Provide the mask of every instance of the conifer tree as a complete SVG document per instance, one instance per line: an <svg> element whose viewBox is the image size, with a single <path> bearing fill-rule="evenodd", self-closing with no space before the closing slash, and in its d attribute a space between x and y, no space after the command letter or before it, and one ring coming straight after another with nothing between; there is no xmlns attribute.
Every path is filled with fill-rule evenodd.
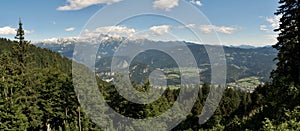
<svg viewBox="0 0 300 131"><path fill-rule="evenodd" d="M24 38L25 32L22 26L23 26L23 24L20 18L19 23L19 27L17 31L16 37L14 38L18 40L19 45L15 45L13 48L13 52L15 56L19 60L21 64L20 66L23 68L26 68L23 66L27 66L25 65L26 63L26 59L27 59L29 55L27 51L27 46L28 46L30 42L26 41L25 40L25 36Z"/></svg>
<svg viewBox="0 0 300 131"><path fill-rule="evenodd" d="M279 51L278 55L276 59L278 60L277 67L278 65L277 69L272 72L273 83L276 85L300 85L300 59L299 26L299 17L300 13L299 4L299 0L280 0L279 2L280 6L275 15L282 16L280 20L280 27L274 31L279 32L278 41L277 45L272 46Z"/></svg>
<svg viewBox="0 0 300 131"><path fill-rule="evenodd" d="M22 26L23 25L21 21L21 18L19 21L19 27L17 31L17 33L15 37L15 39L18 39L19 40L19 44L21 45L26 44L24 42L25 36L24 38L25 33Z"/></svg>

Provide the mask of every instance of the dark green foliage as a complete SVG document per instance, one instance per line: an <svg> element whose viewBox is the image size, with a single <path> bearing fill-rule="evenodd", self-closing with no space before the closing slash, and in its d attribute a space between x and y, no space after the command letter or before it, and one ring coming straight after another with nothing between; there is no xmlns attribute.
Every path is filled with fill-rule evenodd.
<svg viewBox="0 0 300 131"><path fill-rule="evenodd" d="M35 46L28 44L25 40L23 45L6 39L0 39L0 74L1 78L0 83L0 130L47 130L47 128L51 128L53 130L78 130L80 125L82 129L100 129L95 127L95 124L92 123L83 112L79 113L80 110L78 110L79 104L76 97L72 83L71 70L71 61L61 55L45 49L37 48ZM78 122L80 117L80 124Z"/></svg>
<svg viewBox="0 0 300 131"><path fill-rule="evenodd" d="M81 108L78 101L91 101L98 102L93 99L91 99L76 95L74 89L71 74L71 61L56 53L30 45L26 45L26 52L27 56L21 65L19 57L23 57L22 53L18 53L18 44L14 42L2 39L0 45L7 45L1 49L0 66L2 81L0 80L1 93L0 98L0 116L1 120L0 125L1 130L13 129L14 130L47 130L48 127L54 130L101 130L89 118L87 115L92 115L88 107ZM226 89L219 106L212 117L203 125L198 125L198 120L211 87L216 89L208 84L203 84L199 91L198 98L186 120L185 120L172 130L200 130L204 129L219 130L253 129L253 130L274 128L273 127L279 128L287 124L282 125L279 121L285 121L291 128L296 129L295 120L298 116L292 117L284 115L289 110L293 110L293 108L272 108L271 104L275 106L280 105L271 100L275 94L271 85L267 84L263 86L259 86L255 92L251 94L231 89ZM159 116L173 106L179 95L180 89L172 89L167 88L161 97L157 100L150 104L139 104L133 103L120 96L113 85L97 80L100 91L105 97L106 102L117 112L125 116L140 119ZM118 121L112 121L118 129L137 129L152 128L146 123L140 126L133 123L134 127L119 127L123 125L118 125ZM142 92L147 92L150 87L149 82L144 85L133 84L136 89ZM83 67L81 72L92 73L88 68ZM90 108L102 109L101 105L94 105ZM165 128L167 126L157 122L157 127ZM104 120L100 120L103 122L98 124L105 125L109 124ZM267 115L270 112L276 116ZM282 119L278 119L282 116L287 116ZM299 99L299 95L293 96ZM296 101L292 104L298 105ZM188 92L189 88L184 89ZM80 92L81 88L76 90ZM269 118L268 121L264 118Z"/></svg>
<svg viewBox="0 0 300 131"><path fill-rule="evenodd" d="M238 129L251 129L256 130L260 129L265 130L283 130L288 129L299 130L299 119L296 114L291 115L291 111L298 112L299 108L299 101L300 93L299 89L300 81L300 58L299 29L299 18L300 12L299 5L299 0L280 0L279 2L280 6L275 15L279 15L282 16L280 20L280 25L279 29L275 29L278 33L279 31L278 42L276 45L272 46L279 51L276 60L278 61L277 65L277 69L272 72L271 76L272 80L272 84L267 84L263 86L259 86L256 90L252 95L252 105L248 106L249 114L246 118L242 120L240 126L232 126L234 127L238 127ZM294 116L292 120L290 116Z"/></svg>
<svg viewBox="0 0 300 131"><path fill-rule="evenodd" d="M183 90L190 94L193 88L199 88L198 97L188 117L172 130L284 130L288 129L293 130L299 130L300 110L299 104L300 94L300 77L299 30L299 0L280 0L280 6L276 14L282 15L280 28L275 31L281 31L278 38L279 42L273 47L280 51L277 56L278 64L278 68L272 72L272 77L273 81L257 87L253 93L249 93L231 89L226 89L217 109L212 117L203 125L198 125L198 120L211 88L216 89L220 87L212 87L208 84L186 88L176 89L171 89L167 88L160 98L152 103L148 104L138 104L128 101L120 95L114 86L96 79L98 88L105 98L105 102L118 113L125 116L137 119L141 119L159 116L173 106L175 102L178 98L179 92ZM83 83L81 87L75 90L71 75L72 61L58 54L45 49L38 48L23 40L22 28L19 34L19 43L2 38L0 40L0 130L101 130L88 118L95 114L94 109L102 109L103 113L109 113L97 99L97 90L84 90L90 87L89 83L84 82L90 82L94 79L81 79L80 73L93 74L89 77L94 77L93 73L88 68L78 64L74 64L81 67L72 77L78 78ZM236 68L248 62L259 62L254 59L244 57L238 54L229 53L228 59L239 59L243 61L229 61L229 68L230 72L240 73L237 75L230 75L230 81L237 79L241 76L249 74ZM133 127L125 127L116 120L107 121L96 117L99 121L98 125L108 125L110 122L115 124L109 128L113 130L135 130L152 129L147 122L139 125L132 123ZM141 85L133 84L135 89L142 92L146 92L151 88L148 80L145 85ZM162 123L155 123L154 125L162 130L168 127ZM192 48L195 56L200 56L199 52L204 53L197 48ZM246 68L260 70L255 68L255 64L248 63ZM96 103L91 105L81 105L80 102L85 102ZM247 50L249 55L255 56L255 51ZM264 57L262 63L267 60L271 56ZM260 68L266 68L268 65L261 64ZM231 49L226 49L227 54ZM268 73L265 69L263 74ZM176 116L179 114L171 114Z"/></svg>
<svg viewBox="0 0 300 131"><path fill-rule="evenodd" d="M280 0L279 3L280 5L275 15L279 15L282 16L280 20L280 27L274 31L280 32L279 33L277 45L272 46L279 51L279 52L276 58L278 61L277 65L277 69L272 72L272 84L267 90L266 97L270 99L266 103L266 111L273 112L266 116L265 117L271 120L272 124L279 125L287 121L285 114L289 111L295 109L295 107L299 106L300 84L300 58L299 27L300 5L299 0Z"/></svg>
<svg viewBox="0 0 300 131"><path fill-rule="evenodd" d="M300 42L299 33L299 26L300 28L299 21L300 12L299 9L299 0L281 0L279 1L280 5L279 8L275 14L278 15L282 15L282 18L280 20L280 25L279 29L274 30L280 33L277 39L278 39L278 43L276 45L272 46L279 51L279 52L276 59L280 62L277 63L277 69L273 71L272 76L274 84L279 85L288 85L286 84L300 85L300 45L299 40Z"/></svg>

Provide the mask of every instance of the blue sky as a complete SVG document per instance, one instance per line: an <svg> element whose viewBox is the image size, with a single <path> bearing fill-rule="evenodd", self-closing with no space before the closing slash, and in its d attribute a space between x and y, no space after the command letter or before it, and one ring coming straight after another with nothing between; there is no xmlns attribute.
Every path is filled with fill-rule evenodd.
<svg viewBox="0 0 300 131"><path fill-rule="evenodd" d="M183 30L183 26L188 26L185 28L192 28L202 36L216 31L223 44L228 45L245 45L262 46L276 44L276 34L272 30L278 26L278 18L273 15L278 6L277 0L189 0L185 0L186 2L179 0L134 0L126 4L127 0L91 0L83 2L80 0L49 0L45 1L37 0L2 0L0 11L0 37L4 37L13 39L14 30L18 25L18 18L21 17L27 33L26 38L32 41L41 41L47 39L56 38L75 37L79 36L81 31L88 29L90 33L104 33L108 27L123 34L142 32L149 32L147 33L139 33L141 37L150 38L172 39L173 35L180 35L179 40L193 41L202 43L193 38L187 30ZM144 5L148 5L156 12L164 12L167 14L179 16L182 18L190 19L183 25L173 20L166 18L151 16L142 16L126 20L118 26L113 22L109 25L104 22L97 25L92 24L89 22L98 20L107 21L113 21L114 18L126 11L126 9L145 9ZM183 8L183 4L190 4L203 13L211 23L213 25L204 24L200 26L202 17L191 17L196 15L191 13L187 7ZM97 15L96 13L104 7L112 12L104 11L107 15ZM156 36L149 36L151 33L157 33ZM192 23L198 21L199 25ZM93 28L99 31L92 31ZM115 5L120 4L122 7ZM118 33L113 35L119 35ZM155 37L158 35L161 37Z"/></svg>

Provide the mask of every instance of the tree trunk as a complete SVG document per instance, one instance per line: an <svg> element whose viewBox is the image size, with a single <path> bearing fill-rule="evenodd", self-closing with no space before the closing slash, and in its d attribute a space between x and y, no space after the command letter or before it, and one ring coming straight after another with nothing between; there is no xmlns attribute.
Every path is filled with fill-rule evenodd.
<svg viewBox="0 0 300 131"><path fill-rule="evenodd" d="M80 106L78 106L78 121L79 131L81 131L81 113Z"/></svg>
<svg viewBox="0 0 300 131"><path fill-rule="evenodd" d="M67 119L68 117L68 108L65 108L65 115Z"/></svg>
<svg viewBox="0 0 300 131"><path fill-rule="evenodd" d="M51 131L50 124L45 125L47 126L47 131Z"/></svg>
<svg viewBox="0 0 300 131"><path fill-rule="evenodd" d="M4 94L6 101L7 99L7 91L5 87L4 89Z"/></svg>
<svg viewBox="0 0 300 131"><path fill-rule="evenodd" d="M47 122L50 120L47 119L44 126L44 130L49 131L51 131L51 128L49 123Z"/></svg>
<svg viewBox="0 0 300 131"><path fill-rule="evenodd" d="M13 88L11 86L10 91L12 97L13 95Z"/></svg>

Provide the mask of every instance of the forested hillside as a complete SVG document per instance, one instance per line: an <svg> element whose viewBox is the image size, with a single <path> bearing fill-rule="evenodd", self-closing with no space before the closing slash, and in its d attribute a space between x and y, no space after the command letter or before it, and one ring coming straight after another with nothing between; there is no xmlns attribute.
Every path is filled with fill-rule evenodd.
<svg viewBox="0 0 300 131"><path fill-rule="evenodd" d="M31 45L26 45L25 50L17 43L2 38L0 42L1 48L1 74L2 78L1 85L1 102L0 113L1 119L0 128L6 130L10 129L15 130L30 130L51 128L53 130L73 130L82 129L86 130L99 129L86 116L80 107L72 85L71 72L71 61L58 54L45 49L37 48ZM99 81L99 87L106 97L108 104L114 108L115 110L123 115L135 118L143 118L156 116L162 113L172 106L177 97L179 90L167 90L161 98L152 104L146 105L141 105L130 102L118 95L113 85L106 84ZM251 98L250 94L232 90L227 90L225 99L222 101L215 117L203 127L197 124L197 119L209 91L209 85L203 85L199 93L199 98L193 109L191 114L186 121L179 125L176 129L180 130L187 129L208 129L214 127L216 123L220 123L221 117L228 117L239 109L238 108L246 109L251 102ZM146 84L145 86L137 86L135 87L143 92L150 86Z"/></svg>
<svg viewBox="0 0 300 131"><path fill-rule="evenodd" d="M0 67L2 80L0 83L1 95L0 112L1 116L0 129L7 130L35 130L39 129L66 130L101 130L94 123L89 120L84 111L80 106L72 84L71 69L71 61L57 53L52 52L46 49L42 49L31 45L25 45L24 51L18 43L5 39L0 39L1 53L1 65ZM200 87L193 87L200 89L196 103L187 119L172 130L196 130L209 129L213 130L250 129L274 129L273 122L268 119L264 119L271 116L266 112L275 111L273 106L266 104L274 101L270 94L272 89L270 85L261 86L252 94L231 89L226 89L220 104L212 118L208 122L203 125L198 125L198 116L200 115L210 89L209 85L205 84ZM177 98L180 89L166 90L160 99L150 104L136 104L128 101L118 94L113 85L98 80L98 85L100 90L105 97L107 103L117 112L125 116L142 119L159 115L171 107ZM281 115L277 113L282 119L275 117L280 127L292 126L293 129L298 129L299 108L291 108L283 111ZM150 88L148 83L144 86L134 85L139 91L146 91ZM137 125L134 127L118 127L124 129L143 129L143 125ZM115 128L119 126L117 121L113 121ZM163 128L167 125L159 125ZM83 67L82 70L89 70ZM294 105L297 105L296 100Z"/></svg>
<svg viewBox="0 0 300 131"><path fill-rule="evenodd" d="M272 63L269 59L274 53L274 49L260 48L260 53L254 49L229 48L225 46L226 57L229 61L228 68L231 72L245 74L265 74L272 69L270 81L256 87L254 91L250 93L230 88L226 88L219 103L215 103L222 86L205 83L198 85L182 85L178 88L155 88L151 85L150 78L140 84L133 82L133 88L141 92L148 93L149 91L162 92L159 98L150 103L138 104L131 101L122 96L114 83L103 82L93 70L50 50L37 47L24 40L24 32L21 21L16 37L17 41L13 41L0 37L0 130L28 130L65 131L110 130L172 130L176 131L187 130L193 131L202 130L260 130L264 131L287 130L300 131L300 47L299 28L300 4L299 0L279 0L280 5L275 14L281 17L279 28L274 30L279 33L277 40L279 42L272 47L278 51L275 57L276 69L270 68L267 63ZM129 121L133 119L155 118L168 111L172 107L175 111L163 117L162 122L152 123ZM199 116L213 110L213 115L204 124L199 124ZM151 60L145 61L143 56L147 56L147 52L143 52L142 57L135 59L139 62L143 61L147 66ZM177 122L179 118L186 118L173 128L167 122ZM123 92L132 97L136 95L127 88L122 88ZM193 51L194 56L201 55L203 48L190 48L199 51ZM189 99L185 101L181 94L183 91L186 96L195 97L195 101ZM188 115L184 116L176 111L189 110ZM214 104L218 106L215 111L209 105L206 109L205 104ZM125 120L109 118L119 116L131 118ZM152 60L158 60L157 57L166 58L151 54ZM240 76L227 76L235 81ZM255 73L246 69L261 70ZM102 61L97 61L97 64L107 64ZM259 62L260 67L255 67L255 62ZM116 83L125 83L120 78ZM187 105L193 105L191 111ZM178 69L165 70L171 72ZM263 58L258 61L254 58ZM170 61L163 63L169 65ZM114 110L109 110L107 105ZM188 46L200 46L192 44ZM237 58L241 61L233 61ZM104 54L114 53L112 51ZM199 92L194 91L199 88ZM103 97L103 100L97 99ZM71 51L66 53L72 54Z"/></svg>
<svg viewBox="0 0 300 131"><path fill-rule="evenodd" d="M46 49L42 49L28 44L23 45L19 45L19 43L4 39L0 39L0 74L1 78L0 85L0 130L45 130L49 129L58 130L78 130L79 128L86 129L98 129L95 124L91 123L80 109L80 107L76 97L72 83L71 72L71 68L72 64L70 60L58 54Z"/></svg>

